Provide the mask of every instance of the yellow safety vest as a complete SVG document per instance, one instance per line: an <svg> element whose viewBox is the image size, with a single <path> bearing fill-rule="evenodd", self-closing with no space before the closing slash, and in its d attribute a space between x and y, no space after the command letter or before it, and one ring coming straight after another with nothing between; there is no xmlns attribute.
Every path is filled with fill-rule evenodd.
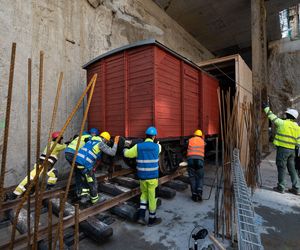
<svg viewBox="0 0 300 250"><path fill-rule="evenodd" d="M56 162L59 156L60 152L64 150L65 149L67 145L65 144L60 144L58 142L50 155L48 159L49 162L54 165ZM40 160L45 160L47 152L47 145L40 157ZM51 140L50 146L50 150L55 142L53 141L52 141Z"/></svg>
<svg viewBox="0 0 300 250"><path fill-rule="evenodd" d="M269 119L275 124L276 128L276 134L273 143L276 146L278 146L290 149L295 149L295 147L300 145L300 128L297 123L292 120L288 119L284 120L279 118L274 114L272 112L269 107L268 107L264 109L264 110L268 116Z"/></svg>
<svg viewBox="0 0 300 250"><path fill-rule="evenodd" d="M77 141L78 143L79 136L75 138L68 146L68 148L73 149L75 151L76 151ZM79 146L79 149L83 147L85 143L85 139L89 138L92 136L90 135L82 135L81 138Z"/></svg>
<svg viewBox="0 0 300 250"><path fill-rule="evenodd" d="M98 154L102 151L100 149L97 143L92 149L93 153L97 155ZM93 141L97 141L102 142L102 138L98 136L94 136L90 139Z"/></svg>

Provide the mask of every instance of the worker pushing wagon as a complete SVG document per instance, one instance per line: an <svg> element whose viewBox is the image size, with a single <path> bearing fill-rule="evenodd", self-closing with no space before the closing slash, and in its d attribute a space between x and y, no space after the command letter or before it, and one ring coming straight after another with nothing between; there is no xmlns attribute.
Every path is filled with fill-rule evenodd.
<svg viewBox="0 0 300 250"><path fill-rule="evenodd" d="M144 142L136 144L132 148L128 149L124 148L124 156L128 158L136 158L137 166L137 174L140 181L140 188L141 192L140 201L140 205L138 223L145 225L147 224L145 219L147 204L149 208L149 217L148 226L152 226L161 223L161 218L156 217L157 200L155 196L157 185L158 187L159 167L158 163L159 161L159 154L161 151L161 145L153 142L157 134L157 131L155 127L150 127L145 131L146 137Z"/></svg>
<svg viewBox="0 0 300 250"><path fill-rule="evenodd" d="M77 143L78 143L79 137L78 135L75 135L73 139L69 144L65 150L65 157L71 167L75 155ZM89 131L89 133L85 131L82 134L79 145L78 150L79 151L91 138L95 136L99 136L99 130L96 128L91 128ZM82 178L81 171L76 167L74 168L75 176L75 180L76 192L77 196L79 196L81 191L83 181L80 179Z"/></svg>
<svg viewBox="0 0 300 250"><path fill-rule="evenodd" d="M79 192L79 196L81 197L85 196L89 196L92 204L97 203L100 199L98 192L97 185L97 181L95 177L94 168L96 165L97 161L101 159L102 152L111 156L114 156L116 153L119 140L119 136L115 136L113 147L109 147L108 144L111 138L110 134L107 132L101 132L100 136L96 135L91 138L78 152L76 159L76 166L77 170L80 174L80 180L84 182L80 183L81 189Z"/></svg>
<svg viewBox="0 0 300 250"><path fill-rule="evenodd" d="M49 170L47 173L48 178L47 181L47 187L48 189L52 187L56 184L58 176L58 172L56 168L54 168L54 166L58 159L60 154L67 146L68 145L62 142L63 138L62 136L54 148L49 157L46 164L45 171ZM26 176L20 183L13 192L9 198L10 199L14 199L20 196L25 192L28 185L27 180L28 182L28 177ZM41 167L46 158L47 150L47 145L46 147L41 155L40 155L38 163L34 164L34 168L30 173L30 180L33 180L36 175L37 171L37 169ZM52 140L50 144L50 150L54 144L60 133L60 131L55 131L57 132L52 133ZM42 173L41 171L40 176Z"/></svg>

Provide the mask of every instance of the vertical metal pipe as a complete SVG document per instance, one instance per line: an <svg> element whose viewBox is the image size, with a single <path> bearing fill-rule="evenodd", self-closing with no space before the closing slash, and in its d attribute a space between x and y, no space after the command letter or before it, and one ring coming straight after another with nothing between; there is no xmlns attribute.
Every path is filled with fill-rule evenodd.
<svg viewBox="0 0 300 250"><path fill-rule="evenodd" d="M49 200L48 205L48 249L51 250L52 250L52 205L51 200Z"/></svg>
<svg viewBox="0 0 300 250"><path fill-rule="evenodd" d="M74 238L74 250L78 250L79 248L79 205L77 204L75 204L75 221Z"/></svg>
<svg viewBox="0 0 300 250"><path fill-rule="evenodd" d="M27 122L27 182L29 185L30 181L30 177L31 159L31 90L32 70L32 62L30 58L28 60L28 88L27 97L28 101L27 110L28 117ZM27 218L28 238L28 244L27 248L30 249L31 247L31 236L30 223L31 225L30 218L30 196L28 196L27 211Z"/></svg>
<svg viewBox="0 0 300 250"><path fill-rule="evenodd" d="M40 53L40 59L39 76L39 80L38 99L38 110L37 129L37 140L36 145L37 143L36 152L36 162L38 162L40 154L40 141L41 125L41 121L42 103L42 97L43 85L44 61L44 53L42 50Z"/></svg>
<svg viewBox="0 0 300 250"><path fill-rule="evenodd" d="M57 143L60 139L62 135L63 134L73 118L83 101L85 96L90 89L91 87L94 83L94 78L96 78L96 74L94 76L85 89L81 95L77 103L73 109L71 113L67 119L63 127L59 136L56 141L52 146L49 153L50 154L53 150ZM29 185L20 201L16 210L16 215L14 219L13 226L14 224L11 236L11 240L10 249L13 249L14 245L15 233L15 226L17 223L17 219L22 208L30 193L30 191L38 179L38 176L35 176L34 179ZM46 155L45 161L47 161L50 155Z"/></svg>
<svg viewBox="0 0 300 250"><path fill-rule="evenodd" d="M94 88L96 83L97 78L97 74L95 74L92 79L91 81L92 83L90 91L86 108L84 112L84 116L82 121L78 139L75 152L70 171L67 184L65 189L65 193L64 202L62 203L63 209L64 211L64 206L67 198L70 186L75 165L75 162L79 147L83 130L84 130L85 123L87 118L88 112L92 98L94 92ZM56 247L56 243L58 238L58 234L60 232L56 232L58 233L55 235L54 245L55 243L54 248Z"/></svg>
<svg viewBox="0 0 300 250"><path fill-rule="evenodd" d="M39 191L38 199L36 200L35 221L36 225L40 224L39 223L40 214L42 203L42 196L45 190L46 180L46 174L50 165L50 164L46 158L43 164L42 163L41 169L43 170L42 175L42 179L41 186ZM51 134L53 131L54 126L58 107L59 99L61 92L62 81L63 77L63 73L61 71L59 78L54 105L52 115L51 122L48 139L46 156L47 155L48 157L50 155L51 139ZM35 228L35 232L34 236L37 237L38 232L38 228L39 227Z"/></svg>
<svg viewBox="0 0 300 250"><path fill-rule="evenodd" d="M4 194L3 190L5 177L6 163L7 152L8 138L9 131L10 115L11 110L12 92L13 85L14 71L15 63L16 47L16 43L12 44L11 56L10 69L8 87L7 103L6 110L5 125L4 134L3 145L2 158L1 165L0 186L0 209L1 211Z"/></svg>
<svg viewBox="0 0 300 250"><path fill-rule="evenodd" d="M40 151L40 144L41 124L41 120L42 104L42 100L43 80L43 76L44 68L43 70L44 64L44 53L42 50L40 53L40 58L39 79L38 100L38 104L37 125L37 130L36 151L36 171L37 179L41 171L45 171L39 163ZM34 232L33 249L37 249L38 226L37 214L35 214L34 228ZM39 181L36 181L35 188L35 211L37 212L38 208L39 188Z"/></svg>
<svg viewBox="0 0 300 250"><path fill-rule="evenodd" d="M63 250L64 241L63 236L64 236L63 229L63 223L64 209L64 205L63 205L65 201L64 202L65 192L61 192L60 197L60 204L59 221L59 231L58 229L59 235L59 249L62 250Z"/></svg>

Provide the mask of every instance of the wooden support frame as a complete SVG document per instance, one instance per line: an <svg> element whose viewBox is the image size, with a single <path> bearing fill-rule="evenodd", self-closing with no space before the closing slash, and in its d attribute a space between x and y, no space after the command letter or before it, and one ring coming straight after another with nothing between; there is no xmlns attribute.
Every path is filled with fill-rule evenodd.
<svg viewBox="0 0 300 250"><path fill-rule="evenodd" d="M222 72L222 65L232 65L235 70L235 86L236 90L239 94L238 109L238 121L242 120L242 115L244 111L244 106L243 104L245 100L251 103L253 102L253 97L252 76L252 72L248 66L239 54L235 54L233 55L227 56L219 58L212 59L205 61L197 63L197 65L205 70L218 69ZM249 163L249 141L247 140L248 136L244 136L244 138L242 142L240 154L241 160L242 165L245 166ZM249 132L246 130L246 126L243 126L243 132L245 135ZM221 74L226 74L226 71Z"/></svg>

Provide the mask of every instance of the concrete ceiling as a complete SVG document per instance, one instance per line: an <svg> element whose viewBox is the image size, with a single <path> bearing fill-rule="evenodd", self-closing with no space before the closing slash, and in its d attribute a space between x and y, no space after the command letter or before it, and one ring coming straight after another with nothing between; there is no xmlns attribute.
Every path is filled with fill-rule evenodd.
<svg viewBox="0 0 300 250"><path fill-rule="evenodd" d="M175 20L194 37L207 48L217 56L222 56L237 53L250 53L251 41L251 0L192 0L152 0L159 6L166 11L167 14ZM268 41L279 40L281 37L278 12L284 9L292 6L300 2L300 0L266 0L267 18L267 29Z"/></svg>

